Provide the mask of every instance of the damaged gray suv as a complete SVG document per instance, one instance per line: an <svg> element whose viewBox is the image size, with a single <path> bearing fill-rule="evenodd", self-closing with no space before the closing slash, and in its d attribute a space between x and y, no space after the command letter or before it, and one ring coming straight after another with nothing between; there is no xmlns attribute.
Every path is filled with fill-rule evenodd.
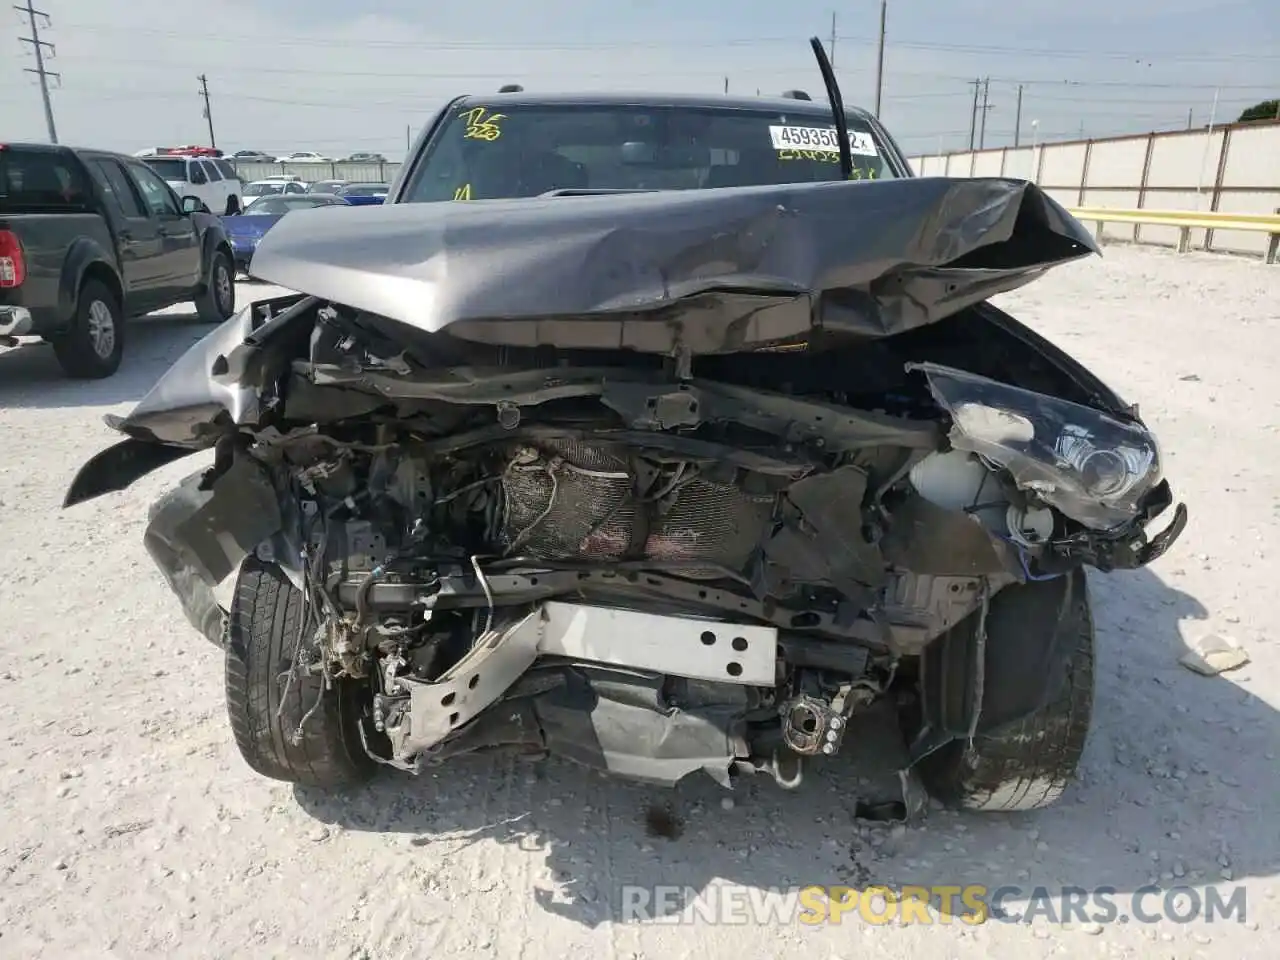
<svg viewBox="0 0 1280 960"><path fill-rule="evenodd" d="M223 648L229 725L248 765L265 776L334 789L361 781L382 765L413 771L477 750L556 755L624 776L670 784L703 770L728 786L737 774L762 773L794 788L808 763L830 762L873 702L889 697L899 710L912 775L945 804L978 809L1029 809L1053 802L1072 778L1086 738L1093 694L1094 633L1085 569L1134 569L1163 554L1187 523L1162 475L1159 447L1135 410L1076 361L986 300L1097 251L1084 228L1036 186L1018 180L917 178L876 118L843 105L818 44L830 108L803 97L544 96L517 91L452 101L422 134L384 204L355 216L322 209L292 214L264 239L253 260L257 276L299 292L249 306L189 350L116 428L126 437L82 467L65 498L67 507L124 487L153 469L204 449L214 461L154 504L145 543L194 626ZM1172 507L1172 522L1156 535L1146 526ZM235 578L228 610L214 589Z"/></svg>

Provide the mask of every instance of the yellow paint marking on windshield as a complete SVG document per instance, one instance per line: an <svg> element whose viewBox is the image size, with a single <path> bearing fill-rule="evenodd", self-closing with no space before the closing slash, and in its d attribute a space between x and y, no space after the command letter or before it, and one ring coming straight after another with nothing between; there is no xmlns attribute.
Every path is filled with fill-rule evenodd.
<svg viewBox="0 0 1280 960"><path fill-rule="evenodd" d="M460 187L456 188L452 199L455 201L472 200L472 186L468 183Z"/></svg>
<svg viewBox="0 0 1280 960"><path fill-rule="evenodd" d="M502 131L498 121L506 118L504 114L490 113L487 108L480 106L460 113L459 117L464 120L465 124L464 138L488 141L495 141L501 137Z"/></svg>
<svg viewBox="0 0 1280 960"><path fill-rule="evenodd" d="M781 149L776 152L780 161L789 161L806 160L827 163L840 163L839 154L831 151L818 151L794 149ZM854 168L851 172L849 179L854 180L878 180L876 168Z"/></svg>

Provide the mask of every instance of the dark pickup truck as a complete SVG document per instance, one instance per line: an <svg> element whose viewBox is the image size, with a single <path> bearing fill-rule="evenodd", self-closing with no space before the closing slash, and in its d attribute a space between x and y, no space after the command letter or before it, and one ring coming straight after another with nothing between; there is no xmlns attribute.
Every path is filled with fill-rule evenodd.
<svg viewBox="0 0 1280 960"><path fill-rule="evenodd" d="M0 346L16 346L20 336L38 336L51 343L64 372L75 378L100 378L112 375L120 365L124 346L126 319L186 301L194 301L200 318L213 323L228 319L235 307L234 269L231 249L221 223L196 197L179 197L157 174L133 158L104 151L35 144L0 144Z"/></svg>

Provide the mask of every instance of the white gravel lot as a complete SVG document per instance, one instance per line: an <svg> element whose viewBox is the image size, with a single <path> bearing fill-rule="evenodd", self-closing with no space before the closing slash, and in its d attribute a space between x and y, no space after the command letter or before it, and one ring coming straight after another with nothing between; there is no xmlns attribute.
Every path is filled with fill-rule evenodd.
<svg viewBox="0 0 1280 960"><path fill-rule="evenodd" d="M1280 268L1232 258L1110 247L1104 259L1066 267L1004 302L1097 371L1140 407L1162 438L1170 478L1193 512L1185 538L1150 570L1094 578L1100 645L1097 716L1079 783L1056 808L1036 814L958 816L939 813L905 831L852 819L861 770L847 761L813 772L794 795L761 781L743 783L729 810L709 780L669 794L607 780L560 762L531 767L496 758L457 763L417 779L389 774L344 801L296 790L252 775L236 752L224 717L221 656L191 630L141 547L147 503L194 464L180 463L119 494L61 513L58 502L81 461L114 440L101 415L126 412L171 360L206 331L190 314L150 318L135 327L122 373L95 384L65 382L45 347L0 354L0 714L0 957L425 957L614 958L885 957L935 960L1072 956L1270 959L1280 930L1280 720L1280 659L1273 617L1280 522ZM621 884L767 887L872 882L1116 888L1120 910L1143 884L1246 887L1247 921L883 927L849 917L839 926L623 923ZM1254 663L1217 679L1195 676L1176 664L1186 644L1213 629L1239 638ZM651 803L671 803L685 823L679 840L648 837L644 812ZM242 284L241 298L271 290Z"/></svg>

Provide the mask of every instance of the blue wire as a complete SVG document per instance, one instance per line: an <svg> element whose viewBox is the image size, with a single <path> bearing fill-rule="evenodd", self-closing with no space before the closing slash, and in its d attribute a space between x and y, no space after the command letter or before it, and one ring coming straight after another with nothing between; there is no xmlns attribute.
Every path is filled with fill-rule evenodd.
<svg viewBox="0 0 1280 960"><path fill-rule="evenodd" d="M996 534L996 536L1012 546L1017 554L1025 577L1028 581L1041 582L1056 579L1064 575L1064 573L1043 574L1039 575L1033 574L1030 570L1027 552L1023 546L1010 538Z"/></svg>

